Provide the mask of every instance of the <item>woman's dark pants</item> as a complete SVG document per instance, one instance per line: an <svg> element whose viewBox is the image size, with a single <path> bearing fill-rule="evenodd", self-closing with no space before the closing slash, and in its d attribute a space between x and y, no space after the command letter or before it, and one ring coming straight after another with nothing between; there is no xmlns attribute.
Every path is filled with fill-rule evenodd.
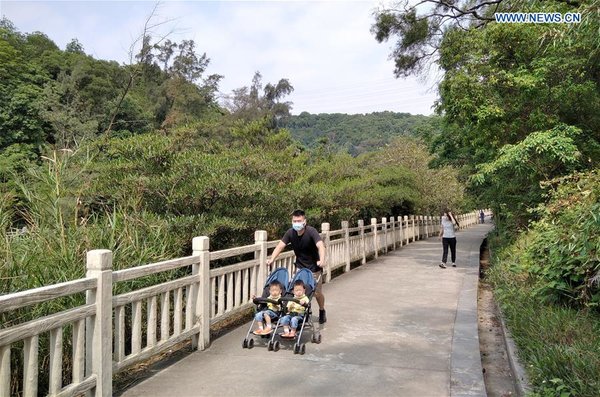
<svg viewBox="0 0 600 397"><path fill-rule="evenodd" d="M450 247L452 263L455 263L456 259L456 238L454 237L452 238L444 238L442 239L443 247L443 251L442 262L445 263L447 262L448 252L448 247Z"/></svg>

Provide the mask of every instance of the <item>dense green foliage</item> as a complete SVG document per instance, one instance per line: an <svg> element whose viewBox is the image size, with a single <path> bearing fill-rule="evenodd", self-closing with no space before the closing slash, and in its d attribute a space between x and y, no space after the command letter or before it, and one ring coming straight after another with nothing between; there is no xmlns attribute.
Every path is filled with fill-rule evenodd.
<svg viewBox="0 0 600 397"><path fill-rule="evenodd" d="M600 262L598 256L600 249L600 174L596 171L585 174L578 174L563 181L558 189L551 196L547 205L539 207L539 219L512 244L507 245L493 239L493 244L498 250L490 276L495 286L495 293L508 320L511 331L520 348L520 354L527 363L531 363L530 374L541 395L553 396L568 392L573 396L596 396L600 386L600 341L599 334L600 314L598 310L600 301Z"/></svg>
<svg viewBox="0 0 600 397"><path fill-rule="evenodd" d="M396 137L404 136L420 138L427 142L439 134L441 127L441 119L437 117L429 117L404 113L385 112L366 114L312 114L304 112L297 116L290 116L284 126L291 131L293 137L310 148L316 148L326 152L343 150L354 156L383 147Z"/></svg>

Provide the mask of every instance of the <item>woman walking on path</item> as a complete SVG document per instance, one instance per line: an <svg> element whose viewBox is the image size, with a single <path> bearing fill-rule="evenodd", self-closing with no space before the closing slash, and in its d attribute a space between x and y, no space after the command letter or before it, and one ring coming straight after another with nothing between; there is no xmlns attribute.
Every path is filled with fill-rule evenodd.
<svg viewBox="0 0 600 397"><path fill-rule="evenodd" d="M443 214L441 218L441 224L440 237L442 240L443 247L443 251L442 260L439 266L442 268L446 268L446 265L448 253L448 247L450 247L452 264L453 267L456 267L456 249L455 224L459 228L459 224L452 212L446 209Z"/></svg>

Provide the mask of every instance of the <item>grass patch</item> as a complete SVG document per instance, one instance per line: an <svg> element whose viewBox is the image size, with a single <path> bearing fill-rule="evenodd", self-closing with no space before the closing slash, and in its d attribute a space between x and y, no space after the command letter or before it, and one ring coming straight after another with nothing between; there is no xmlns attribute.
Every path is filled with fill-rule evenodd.
<svg viewBox="0 0 600 397"><path fill-rule="evenodd" d="M488 274L495 290L495 295L501 307L515 341L519 349L519 355L528 372L534 391L533 396L583 396L598 397L600 389L600 315L596 310L576 308L545 302L534 293L535 286L531 279L516 271L505 256L504 261L496 259Z"/></svg>

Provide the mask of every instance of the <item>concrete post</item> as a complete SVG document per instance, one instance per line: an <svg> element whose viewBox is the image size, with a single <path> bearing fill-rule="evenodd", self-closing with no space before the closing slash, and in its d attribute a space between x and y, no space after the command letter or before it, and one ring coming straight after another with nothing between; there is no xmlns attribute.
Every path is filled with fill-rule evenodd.
<svg viewBox="0 0 600 397"><path fill-rule="evenodd" d="M409 242L410 234L409 226L409 223L408 216L405 215L404 218L403 233L406 241L405 244L406 246Z"/></svg>
<svg viewBox="0 0 600 397"><path fill-rule="evenodd" d="M344 241L345 263L345 272L349 272L351 269L351 254L350 245L349 226L349 222L347 221L342 221L341 226L344 231Z"/></svg>
<svg viewBox="0 0 600 397"><path fill-rule="evenodd" d="M87 290L86 295L86 304L96 304L96 315L86 319L86 375L96 374L97 378L94 397L112 397L112 347L113 343L112 336L112 251L103 249L87 251L86 262L86 278L97 278L97 286L95 290Z"/></svg>
<svg viewBox="0 0 600 397"><path fill-rule="evenodd" d="M397 237L396 234L395 222L395 218L392 216L390 219L391 226L392 242L392 249L395 250L396 248L396 241Z"/></svg>
<svg viewBox="0 0 600 397"><path fill-rule="evenodd" d="M265 280L269 271L266 266L267 254L267 232L263 230L256 230L255 233L255 243L257 247L257 251L255 253L255 258L259 260L258 280ZM256 291L254 292L257 296L261 296L262 292L262 286L261 282L256 282Z"/></svg>
<svg viewBox="0 0 600 397"><path fill-rule="evenodd" d="M366 252L365 239L364 220L360 219L362 220L358 220L358 227L360 228L359 235L360 235L361 247L362 256L361 263L363 266L366 262Z"/></svg>
<svg viewBox="0 0 600 397"><path fill-rule="evenodd" d="M388 249L388 234L387 229L388 225L387 222L387 218L383 217L382 220L383 242L384 241L383 245L383 249L384 253L387 253Z"/></svg>
<svg viewBox="0 0 600 397"><path fill-rule="evenodd" d="M373 242L375 258L376 260L378 257L378 250L379 252L378 241L377 222L377 218L371 218L371 223L374 235L373 238Z"/></svg>
<svg viewBox="0 0 600 397"><path fill-rule="evenodd" d="M193 238L193 255L198 256L198 270L199 278L195 312L200 324L200 331L197 340L197 347L200 351L206 349L210 343L210 259L209 244L209 238L205 236Z"/></svg>

